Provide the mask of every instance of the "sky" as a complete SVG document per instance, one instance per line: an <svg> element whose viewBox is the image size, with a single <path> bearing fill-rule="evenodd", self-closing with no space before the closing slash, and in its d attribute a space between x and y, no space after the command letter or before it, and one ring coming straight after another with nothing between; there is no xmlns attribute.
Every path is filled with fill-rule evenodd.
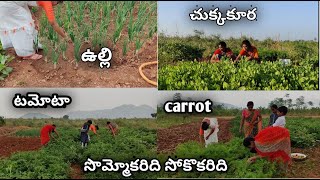
<svg viewBox="0 0 320 180"><path fill-rule="evenodd" d="M274 38L280 35L280 40L294 40L298 39L307 40L314 40L314 38L318 38L318 2L288 1L282 1L278 2L272 1L264 1L260 2L256 1L228 1L196 1L192 2L174 1L158 1L158 26L159 32L164 32L169 35L173 35L177 33L180 35L192 34L195 29L204 31L206 35L213 34L221 34L222 38L227 38L231 36L235 37L239 37L241 34L253 37L256 39L264 39L268 37ZM240 11L245 11L257 6L257 21L249 21L245 19L240 21L227 21L224 26L220 27L214 21L200 22L194 22L190 20L189 13L192 13L194 9L202 7L207 10L212 9L212 5L219 8L224 17L226 17L226 11L230 9L230 5L237 8Z"/></svg>
<svg viewBox="0 0 320 180"><path fill-rule="evenodd" d="M84 111L97 110L110 109L126 104L130 104L138 106L143 105L148 105L153 108L156 109L157 98L156 94L157 90L156 88L112 88L108 89L92 88L77 88L55 89L13 89L9 88L7 89L0 89L1 98L0 105L0 116L3 116L7 118L17 118L29 113L42 113L48 115L52 117L61 117L66 114L72 111ZM51 108L45 109L18 109L13 107L12 102L13 98L16 93L19 93L25 96L27 92L37 92L43 95L51 95L56 92L59 95L69 95L72 99L72 103L65 108L67 109L55 109Z"/></svg>
<svg viewBox="0 0 320 180"><path fill-rule="evenodd" d="M204 101L208 98L212 100L213 102L226 103L242 108L246 107L246 103L249 101L253 101L256 107L268 107L269 102L277 98L284 98L286 94L289 94L291 99L295 100L297 98L301 96L305 96L305 102L312 101L315 107L319 107L320 99L320 91L158 91L158 105L163 104L168 100L172 100L175 93L181 93L182 98L190 97L194 100L200 100Z"/></svg>

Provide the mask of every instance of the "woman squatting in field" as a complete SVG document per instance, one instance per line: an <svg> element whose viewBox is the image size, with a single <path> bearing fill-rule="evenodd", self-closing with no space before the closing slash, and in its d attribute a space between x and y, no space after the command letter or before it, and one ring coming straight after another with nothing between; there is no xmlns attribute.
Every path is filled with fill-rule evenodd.
<svg viewBox="0 0 320 180"><path fill-rule="evenodd" d="M249 148L251 153L256 153L257 155L248 159L248 162L251 163L255 162L258 158L266 158L271 161L275 161L284 165L284 170L286 171L289 164L290 164L291 160L290 153L291 155L291 147L290 134L288 129L281 127L278 126L274 127L269 127L259 132L257 136L253 138L254 137L248 137L244 139L243 144L245 147Z"/></svg>
<svg viewBox="0 0 320 180"><path fill-rule="evenodd" d="M42 58L42 55L36 53L34 47L34 42L36 38L38 33L36 29L38 25L33 21L32 15L30 11L29 6L33 6L34 7L38 6L44 9L50 24L57 33L68 41L68 43L72 43L72 40L68 37L63 29L58 24L55 19L53 7L63 1L0 1L0 36L1 42L3 49L14 48L17 55L24 59L28 59L37 60Z"/></svg>

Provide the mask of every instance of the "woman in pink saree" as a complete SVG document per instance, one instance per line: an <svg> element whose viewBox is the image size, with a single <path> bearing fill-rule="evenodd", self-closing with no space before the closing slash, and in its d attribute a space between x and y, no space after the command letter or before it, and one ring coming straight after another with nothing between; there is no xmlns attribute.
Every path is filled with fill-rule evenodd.
<svg viewBox="0 0 320 180"><path fill-rule="evenodd" d="M249 137L255 137L262 129L262 117L259 110L255 109L253 109L254 105L255 104L251 101L250 100L247 104L247 108L249 109L244 109L242 112L242 117L240 127L240 133L242 133L244 132L246 138Z"/></svg>

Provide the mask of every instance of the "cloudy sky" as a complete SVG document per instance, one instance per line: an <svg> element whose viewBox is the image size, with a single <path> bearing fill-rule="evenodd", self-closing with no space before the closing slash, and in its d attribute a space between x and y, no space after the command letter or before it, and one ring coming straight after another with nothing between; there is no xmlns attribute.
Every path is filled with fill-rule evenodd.
<svg viewBox="0 0 320 180"><path fill-rule="evenodd" d="M288 1L242 1L195 1L191 2L175 1L160 1L158 4L158 26L159 32L165 32L166 34L173 35L177 34L182 35L192 34L195 29L204 31L206 35L215 34L221 34L222 37L226 38L231 36L234 37L239 37L241 34L253 37L257 39L264 39L267 37L276 38L279 34L281 40L294 40L298 39L309 40L318 39L318 2ZM253 9L253 7L257 7L257 21L249 21L245 19L238 21L226 22L224 26L218 26L214 21L198 22L194 22L190 20L189 14L193 12L193 10L202 7L206 10L215 9L211 6L218 7L223 16L221 17L226 17L227 10L231 9L230 6L237 8L237 11L245 11Z"/></svg>
<svg viewBox="0 0 320 180"><path fill-rule="evenodd" d="M215 102L226 103L239 107L246 107L246 103L249 101L253 101L255 103L255 107L267 107L270 101L278 97L280 98L286 96L284 95L289 94L291 99L295 100L297 98L301 96L305 96L305 102L312 101L314 105L319 107L320 99L320 91L159 91L158 100L158 104L162 104L169 100L173 100L172 99L175 93L181 93L183 99L184 98L190 97L194 100L204 100L208 98Z"/></svg>
<svg viewBox="0 0 320 180"><path fill-rule="evenodd" d="M83 111L98 110L109 109L126 104L138 105L148 105L156 110L157 96L157 89L153 88L112 88L108 89L92 88L85 88L55 89L13 89L9 88L7 89L0 89L1 100L0 101L0 116L4 116L7 118L13 118L20 117L25 114L30 113L40 113L40 112L53 117L60 117L72 111L78 111L85 110ZM59 95L69 95L72 99L72 103L65 108L67 109L55 109L51 108L45 109L18 109L13 107L12 102L13 98L16 93L19 93L25 96L27 92L37 92L43 95L51 95L56 92Z"/></svg>

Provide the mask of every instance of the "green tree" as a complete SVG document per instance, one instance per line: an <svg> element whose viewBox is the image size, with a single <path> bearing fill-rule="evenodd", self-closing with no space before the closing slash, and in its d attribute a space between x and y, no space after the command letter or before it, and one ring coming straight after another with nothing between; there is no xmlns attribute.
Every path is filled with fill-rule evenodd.
<svg viewBox="0 0 320 180"><path fill-rule="evenodd" d="M182 100L182 96L181 93L175 93L173 97L173 101L176 102L180 102Z"/></svg>
<svg viewBox="0 0 320 180"><path fill-rule="evenodd" d="M5 120L3 116L0 116L0 127L5 125Z"/></svg>
<svg viewBox="0 0 320 180"><path fill-rule="evenodd" d="M296 99L296 107L300 109L304 109L305 107L305 100L304 96L300 96L300 97Z"/></svg>

